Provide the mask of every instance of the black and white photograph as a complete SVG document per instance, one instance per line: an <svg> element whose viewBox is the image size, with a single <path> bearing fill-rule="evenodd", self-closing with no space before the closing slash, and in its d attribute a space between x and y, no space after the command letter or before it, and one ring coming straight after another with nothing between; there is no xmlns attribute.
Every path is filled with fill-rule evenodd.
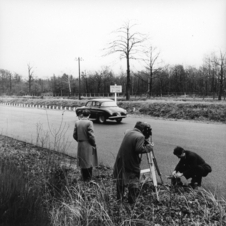
<svg viewBox="0 0 226 226"><path fill-rule="evenodd" d="M226 226L226 35L226 0L57 0L0 0L0 226L172 226Z"/></svg>

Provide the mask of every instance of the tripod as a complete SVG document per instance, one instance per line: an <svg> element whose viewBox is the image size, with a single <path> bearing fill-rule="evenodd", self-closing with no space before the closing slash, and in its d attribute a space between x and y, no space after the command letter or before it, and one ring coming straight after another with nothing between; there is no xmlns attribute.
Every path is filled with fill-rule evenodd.
<svg viewBox="0 0 226 226"><path fill-rule="evenodd" d="M154 154L154 150L152 149L153 150L149 153L146 153L148 163L149 167L148 169L141 170L141 175L146 173L150 173L150 178L152 178L153 184L154 185L157 198L158 202L159 200L158 191L158 187L157 187L158 185L156 175L156 170L157 172L157 173L160 178L162 185L163 183L163 182L160 171L158 166L157 161ZM152 144L152 137L147 140L146 140L148 144Z"/></svg>

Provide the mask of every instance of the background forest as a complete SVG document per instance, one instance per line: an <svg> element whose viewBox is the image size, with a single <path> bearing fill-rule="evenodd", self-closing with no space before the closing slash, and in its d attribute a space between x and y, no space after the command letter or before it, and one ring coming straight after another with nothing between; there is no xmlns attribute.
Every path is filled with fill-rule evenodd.
<svg viewBox="0 0 226 226"><path fill-rule="evenodd" d="M150 63L145 69L137 72L130 71L130 95L138 95L136 96L146 95L150 97L154 96L195 95L205 97L210 96L214 99L220 100L225 97L226 93L225 86L226 88L226 59L221 53L219 57L213 54L205 59L202 67L196 68L191 66L186 68L182 65L166 65L163 67L155 67L155 65ZM12 95L21 96L25 95L40 96L69 96L74 97L79 95L84 96L108 96L110 92L110 85L122 85L123 95L126 95L128 77L125 73L115 74L108 66L99 71L91 72L81 72L81 76L75 76L64 73L61 75L53 75L45 79L34 76L35 72L31 66L27 64L28 70L28 75L21 75L4 69L0 69L0 95Z"/></svg>

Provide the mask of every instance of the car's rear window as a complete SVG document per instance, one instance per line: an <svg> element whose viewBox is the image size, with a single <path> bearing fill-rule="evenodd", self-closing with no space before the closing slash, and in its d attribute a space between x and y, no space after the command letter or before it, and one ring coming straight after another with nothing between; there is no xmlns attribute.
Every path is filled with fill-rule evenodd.
<svg viewBox="0 0 226 226"><path fill-rule="evenodd" d="M111 102L103 102L101 105L101 106L106 107L114 107L118 105L113 101Z"/></svg>

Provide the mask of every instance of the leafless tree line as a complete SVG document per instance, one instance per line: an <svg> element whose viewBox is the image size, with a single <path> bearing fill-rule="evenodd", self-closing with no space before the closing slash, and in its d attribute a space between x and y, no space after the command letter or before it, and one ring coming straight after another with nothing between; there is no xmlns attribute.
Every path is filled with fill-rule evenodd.
<svg viewBox="0 0 226 226"><path fill-rule="evenodd" d="M198 69L193 67L184 68L183 65L177 65L173 66L167 65L152 72L152 82L150 83L150 72L146 70L135 72L131 71L131 95L139 95L143 94L149 97L163 95L174 95L197 94L201 96L209 96L211 95L219 100L226 94L226 83L225 76L226 78L225 62L218 60L215 56L212 58L210 57L206 58L205 64ZM65 74L56 76L54 75L47 79L33 78L30 83L29 79L23 79L20 75L1 69L0 72L0 79L1 83L0 90L0 94L15 95L32 95L39 96L43 95L60 96L73 96L78 95L79 81L74 76ZM86 73L81 73L81 79L80 86L81 93L97 93L108 94L110 91L110 85L122 85L123 95L126 95L127 75L123 73L117 75L107 67L99 71ZM150 85L151 83L151 93L150 90Z"/></svg>
<svg viewBox="0 0 226 226"><path fill-rule="evenodd" d="M34 71L32 66L28 63L28 78L23 80L21 75L0 68L0 79L1 83L0 90L0 94L15 95L38 95L49 94L55 96L75 96L78 92L85 93L109 93L110 89L110 85L122 85L123 93L128 101L131 95L137 95L144 94L151 98L154 95L173 94L198 94L204 96L210 95L217 96L218 100L221 100L226 91L226 54L220 51L218 54L212 54L206 57L202 66L198 68L190 67L184 68L183 65L174 65L156 66L159 59L160 53L157 48L150 44L148 36L140 33L134 30L135 25L128 22L112 33L113 37L111 42L109 42L104 50L104 58L111 54L120 54L120 59L126 58L126 73L116 74L107 66L99 71L86 73L82 71L80 83L75 76L64 73L61 75L53 75L47 79L41 79L34 76ZM144 70L134 72L130 70L131 60L138 60L144 63Z"/></svg>

